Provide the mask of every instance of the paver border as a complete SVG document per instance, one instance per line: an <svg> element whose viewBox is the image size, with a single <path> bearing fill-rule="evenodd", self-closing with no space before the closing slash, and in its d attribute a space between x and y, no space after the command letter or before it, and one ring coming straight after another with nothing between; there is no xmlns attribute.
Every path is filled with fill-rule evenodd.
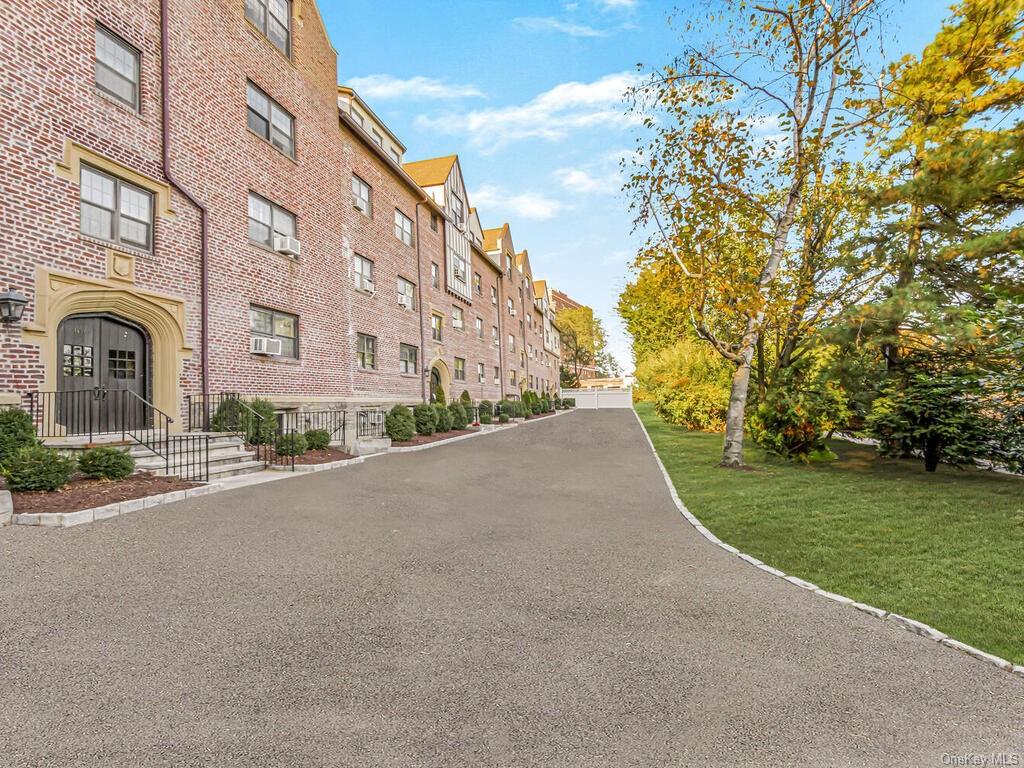
<svg viewBox="0 0 1024 768"><path fill-rule="evenodd" d="M535 423L543 421L570 413L576 409L569 409L549 414L543 418L530 420L524 420L520 422L511 422L507 424L483 425L474 434L462 435L417 446L408 446L390 447L386 453L408 453L421 451L470 439L479 437L483 435L498 433L513 428L517 428L526 424Z"/></svg>
<svg viewBox="0 0 1024 768"><path fill-rule="evenodd" d="M907 617L880 609L822 589L814 584L776 569L720 540L704 526L698 518L690 512L679 496L667 471L641 418L634 408L633 412L661 473L674 504L685 519L707 540L760 570L814 594L842 605L848 606L881 620L890 622L906 630L944 646L960 651L974 658L1013 674L1024 677L1024 667L956 640L931 626Z"/></svg>
<svg viewBox="0 0 1024 768"><path fill-rule="evenodd" d="M267 468L270 471L290 473L310 473L338 469L349 466L360 464L365 461L366 456L357 456L352 458L319 464L295 464L294 467L290 466L279 466L275 465Z"/></svg>

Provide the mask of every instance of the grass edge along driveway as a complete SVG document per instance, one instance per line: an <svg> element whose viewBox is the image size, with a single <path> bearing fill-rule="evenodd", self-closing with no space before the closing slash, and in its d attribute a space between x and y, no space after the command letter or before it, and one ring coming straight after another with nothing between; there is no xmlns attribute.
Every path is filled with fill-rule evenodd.
<svg viewBox="0 0 1024 768"><path fill-rule="evenodd" d="M830 445L840 458L831 464L804 465L775 459L747 442L746 459L755 472L720 469L721 435L689 431L662 421L648 403L635 406L684 504L720 539L787 573L814 582L822 588L930 624L954 638L1024 665L1024 480L990 472L941 467L935 475L925 474L922 461L880 460L871 447L836 441Z"/></svg>

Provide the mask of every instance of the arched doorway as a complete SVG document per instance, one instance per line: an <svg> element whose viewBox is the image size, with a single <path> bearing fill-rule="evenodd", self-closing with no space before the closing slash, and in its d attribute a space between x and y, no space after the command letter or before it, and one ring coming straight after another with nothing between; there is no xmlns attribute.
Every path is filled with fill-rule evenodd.
<svg viewBox="0 0 1024 768"><path fill-rule="evenodd" d="M150 397L150 348L148 336L142 328L121 317L109 314L79 314L66 317L58 327L56 371L58 398L57 419L70 433L81 432L87 426L90 432L116 432L125 429L148 426L151 413L146 404Z"/></svg>
<svg viewBox="0 0 1024 768"><path fill-rule="evenodd" d="M450 376L448 366L441 360L437 360L431 365L430 374L430 402L445 402L451 397L450 386Z"/></svg>

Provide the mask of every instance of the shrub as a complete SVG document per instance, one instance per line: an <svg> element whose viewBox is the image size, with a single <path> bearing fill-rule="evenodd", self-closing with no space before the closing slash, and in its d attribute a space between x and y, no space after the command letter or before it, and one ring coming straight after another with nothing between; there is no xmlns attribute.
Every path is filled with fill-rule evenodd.
<svg viewBox="0 0 1024 768"><path fill-rule="evenodd" d="M502 412L499 416L499 423L504 424L508 423L511 420L507 413Z"/></svg>
<svg viewBox="0 0 1024 768"><path fill-rule="evenodd" d="M466 410L460 402L455 402L447 406L451 416L452 429L457 430L464 430L468 427L469 419Z"/></svg>
<svg viewBox="0 0 1024 768"><path fill-rule="evenodd" d="M418 404L413 410L414 419L416 432L421 435L428 436L432 435L436 431L437 423L434 409L431 405L425 404Z"/></svg>
<svg viewBox="0 0 1024 768"><path fill-rule="evenodd" d="M330 447L331 437L330 431L319 429L312 429L305 432L304 436L309 450L325 450Z"/></svg>
<svg viewBox="0 0 1024 768"><path fill-rule="evenodd" d="M7 455L12 455L22 448L38 444L31 416L25 411L18 409L8 409L0 411L0 463Z"/></svg>
<svg viewBox="0 0 1024 768"><path fill-rule="evenodd" d="M564 409L569 409L576 407L576 402L575 398L564 398L562 401Z"/></svg>
<svg viewBox="0 0 1024 768"><path fill-rule="evenodd" d="M482 400L478 407L482 421L485 415L489 419L494 416L494 406L489 400ZM490 424L490 421L486 422Z"/></svg>
<svg viewBox="0 0 1024 768"><path fill-rule="evenodd" d="M388 437L397 442L405 442L411 440L415 433L416 423L412 411L404 405L395 405L388 413L385 419L385 431Z"/></svg>
<svg viewBox="0 0 1024 768"><path fill-rule="evenodd" d="M243 412L247 418L251 415L243 408L240 399L231 397L221 401L211 418L210 429L215 432L247 432L247 424L243 422Z"/></svg>
<svg viewBox="0 0 1024 768"><path fill-rule="evenodd" d="M431 399L431 403L434 404L438 403L443 404L446 402L446 395L442 387L438 387L432 395Z"/></svg>
<svg viewBox="0 0 1024 768"><path fill-rule="evenodd" d="M6 458L0 470L9 489L13 491L54 491L64 486L70 479L76 468L76 460L63 456L56 451L37 444L22 447Z"/></svg>
<svg viewBox="0 0 1024 768"><path fill-rule="evenodd" d="M557 397L552 401L552 407L556 410L563 410L564 406L561 398Z"/></svg>
<svg viewBox="0 0 1024 768"><path fill-rule="evenodd" d="M250 410L242 409L241 420L244 426L246 441L251 445L262 445L275 443L277 435L277 419L273 404L266 400L260 398L256 398L247 404Z"/></svg>
<svg viewBox="0 0 1024 768"><path fill-rule="evenodd" d="M639 363L636 371L638 395L652 402L657 413L667 422L680 425L692 430L719 432L724 430L731 383L731 372L729 364L707 344L691 338L683 338L671 346L651 355ZM567 398L564 402L569 407L575 407L574 398Z"/></svg>
<svg viewBox="0 0 1024 768"><path fill-rule="evenodd" d="M553 410L550 401L546 398L542 398L541 403L541 413L549 413Z"/></svg>
<svg viewBox="0 0 1024 768"><path fill-rule="evenodd" d="M463 391L460 396L459 401L463 406L464 408L468 408L472 406L472 399L467 389Z"/></svg>
<svg viewBox="0 0 1024 768"><path fill-rule="evenodd" d="M481 410L479 416L479 423L482 424L488 425L493 423L493 418L492 413Z"/></svg>
<svg viewBox="0 0 1024 768"><path fill-rule="evenodd" d="M972 383L954 374L930 370L907 360L903 374L888 381L872 405L867 424L869 433L880 441L879 452L884 456L908 456L919 450L924 456L926 471L934 472L941 460L954 465L965 465L984 455L987 441L992 425L984 418Z"/></svg>
<svg viewBox="0 0 1024 768"><path fill-rule="evenodd" d="M289 432L278 436L275 443L275 450L278 456L299 456L305 453L308 448L308 444L304 434L295 432Z"/></svg>
<svg viewBox="0 0 1024 768"><path fill-rule="evenodd" d="M99 447L83 451L78 460L78 469L89 478L97 479L120 480L129 477L135 470L135 461L128 453L113 447Z"/></svg>
<svg viewBox="0 0 1024 768"><path fill-rule="evenodd" d="M450 431L452 427L451 412L443 405L439 403L434 403L434 409L437 433L444 433Z"/></svg>

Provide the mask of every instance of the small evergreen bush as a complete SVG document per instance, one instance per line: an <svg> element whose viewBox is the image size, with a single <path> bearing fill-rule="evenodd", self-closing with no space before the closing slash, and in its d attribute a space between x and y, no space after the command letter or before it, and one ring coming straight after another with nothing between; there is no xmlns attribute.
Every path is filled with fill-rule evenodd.
<svg viewBox="0 0 1024 768"><path fill-rule="evenodd" d="M457 430L466 430L469 420L466 410L460 402L454 402L447 407L451 415L452 429Z"/></svg>
<svg viewBox="0 0 1024 768"><path fill-rule="evenodd" d="M76 468L76 461L42 445L35 444L22 447L12 454L6 457L0 470L10 491L54 491L64 486L70 479Z"/></svg>
<svg viewBox="0 0 1024 768"><path fill-rule="evenodd" d="M414 419L416 432L421 435L428 436L432 435L436 431L437 423L434 408L428 404L418 404L413 410Z"/></svg>
<svg viewBox="0 0 1024 768"><path fill-rule="evenodd" d="M412 411L404 405L395 405L388 413L385 419L385 432L394 442L405 442L411 440L415 433L416 423Z"/></svg>
<svg viewBox="0 0 1024 768"><path fill-rule="evenodd" d="M494 415L492 402L484 400L479 404L479 419L481 424L492 424Z"/></svg>
<svg viewBox="0 0 1024 768"><path fill-rule="evenodd" d="M246 440L250 445L263 445L275 443L277 435L277 419L273 404L264 399L256 398L247 404L251 410L255 412L256 416L243 408L241 418L245 428Z"/></svg>
<svg viewBox="0 0 1024 768"><path fill-rule="evenodd" d="M443 433L450 431L452 427L451 412L443 405L435 402L434 407L436 426L436 432Z"/></svg>
<svg viewBox="0 0 1024 768"><path fill-rule="evenodd" d="M301 433L292 432L278 436L275 443L275 449L278 456L299 456L304 454L308 448L308 444L305 436Z"/></svg>
<svg viewBox="0 0 1024 768"><path fill-rule="evenodd" d="M312 429L305 432L304 436L309 450L325 450L329 447L331 440L331 435L329 431L320 429Z"/></svg>
<svg viewBox="0 0 1024 768"><path fill-rule="evenodd" d="M113 447L99 447L83 451L78 460L78 469L89 478L96 479L121 480L131 475L135 468L135 461L128 453Z"/></svg>
<svg viewBox="0 0 1024 768"><path fill-rule="evenodd" d="M463 391L460 396L459 401L463 406L464 408L468 408L472 406L472 399L467 389Z"/></svg>
<svg viewBox="0 0 1024 768"><path fill-rule="evenodd" d="M510 419L507 413L503 412L499 415L499 423L504 424L509 423Z"/></svg>
<svg viewBox="0 0 1024 768"><path fill-rule="evenodd" d="M18 409L8 409L0 411L0 463L7 455L12 455L22 448L38 444L31 416L25 411Z"/></svg>

